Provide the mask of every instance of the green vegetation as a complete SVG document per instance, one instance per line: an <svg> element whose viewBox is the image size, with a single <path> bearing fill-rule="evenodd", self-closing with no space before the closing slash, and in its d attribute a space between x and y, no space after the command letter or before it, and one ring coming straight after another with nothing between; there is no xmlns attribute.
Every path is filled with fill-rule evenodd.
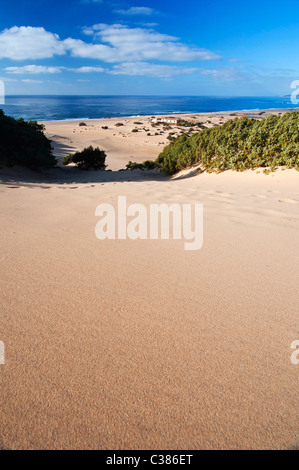
<svg viewBox="0 0 299 470"><path fill-rule="evenodd" d="M158 167L156 162L155 162L148 160L142 163L138 163L130 161L129 162L126 166L126 169L129 170L137 170L135 169L148 170L155 169Z"/></svg>
<svg viewBox="0 0 299 470"><path fill-rule="evenodd" d="M5 165L9 166L20 165L33 169L42 169L54 167L56 163L55 157L52 154L51 142L46 137L43 132L45 127L39 124L35 121L26 122L22 119L16 120L13 118L6 116L2 110L0 110L0 167Z"/></svg>
<svg viewBox="0 0 299 470"><path fill-rule="evenodd" d="M106 167L105 162L106 157L106 153L98 148L94 148L91 146L86 148L81 152L76 152L75 154L71 154L65 157L63 161L63 165L68 165L71 163L75 163L78 168L85 170L105 170Z"/></svg>
<svg viewBox="0 0 299 470"><path fill-rule="evenodd" d="M167 138L170 142L171 142L175 141L176 137L175 139L175 132L172 132L171 134L170 132Z"/></svg>
<svg viewBox="0 0 299 470"><path fill-rule="evenodd" d="M231 120L218 127L203 130L189 137L184 135L177 138L167 146L159 156L156 162L162 170L172 174L194 164L200 164L202 168L209 172L221 172L229 169L239 171L261 167L268 168L272 171L279 166L284 166L288 168L296 168L299 172L299 113L291 112L280 116L271 116L262 120L257 120L247 117Z"/></svg>
<svg viewBox="0 0 299 470"><path fill-rule="evenodd" d="M180 119L178 122L178 126L181 127L187 127L192 128L196 127L203 128L205 127L202 123L189 121L188 120Z"/></svg>

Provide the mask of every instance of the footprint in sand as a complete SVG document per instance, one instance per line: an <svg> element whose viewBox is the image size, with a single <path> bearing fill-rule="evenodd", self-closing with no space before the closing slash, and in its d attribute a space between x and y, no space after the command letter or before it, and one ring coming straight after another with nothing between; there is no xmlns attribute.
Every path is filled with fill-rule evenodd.
<svg viewBox="0 0 299 470"><path fill-rule="evenodd" d="M296 204L299 202L293 199L285 198L284 199L280 199L279 202L290 204Z"/></svg>

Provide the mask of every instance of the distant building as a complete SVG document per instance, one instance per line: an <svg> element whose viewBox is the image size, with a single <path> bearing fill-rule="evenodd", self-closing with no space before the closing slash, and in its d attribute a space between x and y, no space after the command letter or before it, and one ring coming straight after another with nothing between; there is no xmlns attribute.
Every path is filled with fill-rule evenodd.
<svg viewBox="0 0 299 470"><path fill-rule="evenodd" d="M159 116L161 117L156 117L151 120L154 122L162 122L172 124L178 124L179 121L180 120L172 117Z"/></svg>

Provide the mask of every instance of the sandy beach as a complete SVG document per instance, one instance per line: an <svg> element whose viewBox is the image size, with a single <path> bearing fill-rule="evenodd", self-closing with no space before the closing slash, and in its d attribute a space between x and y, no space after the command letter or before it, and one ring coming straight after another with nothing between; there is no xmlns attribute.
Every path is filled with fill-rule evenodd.
<svg viewBox="0 0 299 470"><path fill-rule="evenodd" d="M123 171L129 160L140 162L157 157L167 143L169 132L181 132L175 125L158 136L149 116L87 121L83 127L76 121L46 123L46 133L53 143L60 167L43 175L19 169L0 169L1 257L1 298L0 339L5 345L5 365L0 365L1 390L0 449L299 449L298 366L291 363L291 343L299 338L298 315L299 211L299 171L279 170L269 176L258 170L240 173L202 174L190 170L171 178L157 172ZM147 207L153 203L202 203L204 207L204 244L202 250L186 252L181 240L99 240L95 238L96 208L101 203L116 204L119 195L126 196L129 203L142 203ZM88 145L98 146L107 152L108 172L83 172L73 167L61 168L63 156ZM207 127L217 125L241 112L183 116L201 122ZM243 113L261 118L279 111Z"/></svg>
<svg viewBox="0 0 299 470"><path fill-rule="evenodd" d="M281 115L287 110L267 110L265 111L248 111L213 113L183 114L159 116L138 116L132 117L89 120L59 121L45 122L46 134L53 142L54 152L58 159L60 166L64 156L90 145L97 146L106 151L108 157L107 161L108 169L115 170L123 169L130 160L140 163L148 159L155 160L169 142L168 135L179 136L182 132L189 133L189 127L184 127L171 123L161 121L157 123L156 119L177 120L182 119L192 123L201 123L205 129L220 125L236 117L249 116L260 120L271 115ZM199 131L198 127L194 127L190 134ZM86 124L80 128L80 123ZM131 132L137 130L139 132Z"/></svg>

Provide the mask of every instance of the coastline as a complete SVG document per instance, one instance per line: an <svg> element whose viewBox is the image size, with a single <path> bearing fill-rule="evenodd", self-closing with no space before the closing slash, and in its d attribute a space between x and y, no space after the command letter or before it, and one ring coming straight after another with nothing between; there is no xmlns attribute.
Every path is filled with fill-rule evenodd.
<svg viewBox="0 0 299 470"><path fill-rule="evenodd" d="M38 120L39 123L44 124L56 122L66 122L89 121L99 121L113 119L118 119L143 118L149 118L153 116L160 116L169 115L183 118L190 116L197 116L199 117L209 115L228 115L232 113L235 113L240 116L248 113L252 114L261 112L274 114L282 112L283 113L290 112L294 111L299 112L299 106L296 108L291 107L289 108L286 107L282 108L270 108L264 109L260 108L250 109L245 109L224 111L220 110L219 111L201 112L188 112L184 113L178 112L171 112L161 113L129 115L114 116L93 118L85 117L74 118L66 119L42 120Z"/></svg>
<svg viewBox="0 0 299 470"><path fill-rule="evenodd" d="M155 160L161 152L165 146L169 144L168 136L172 134L177 136L186 131L186 128L167 123L162 123L157 127L152 126L152 117L161 115L149 115L145 116L136 116L104 118L86 120L48 121L42 122L46 128L46 135L53 142L54 152L58 159L59 166L62 166L63 157L70 153L73 153L91 145L99 147L107 153L107 159L108 169L115 170L124 169L128 161L135 161L140 164L146 160ZM197 113L170 115L174 118L183 119L195 123L201 123L207 128L220 125L229 120L244 116L250 116L260 119L273 115L283 114L290 111L287 109L279 109L275 110L253 111L230 111L223 113ZM84 127L78 126L81 122L86 123ZM196 126L192 132L199 132ZM138 128L138 132L132 131Z"/></svg>
<svg viewBox="0 0 299 470"><path fill-rule="evenodd" d="M16 118L22 118L29 120L48 121L78 119L96 119L113 117L126 118L125 117L169 114L218 113L233 111L242 112L272 109L292 109L296 106L292 104L290 96L280 97L256 97L178 96L144 96L140 95L134 96L95 96L91 95L85 96L76 95L72 96L63 95L43 96L27 95L29 96L7 96L4 110L6 114Z"/></svg>

